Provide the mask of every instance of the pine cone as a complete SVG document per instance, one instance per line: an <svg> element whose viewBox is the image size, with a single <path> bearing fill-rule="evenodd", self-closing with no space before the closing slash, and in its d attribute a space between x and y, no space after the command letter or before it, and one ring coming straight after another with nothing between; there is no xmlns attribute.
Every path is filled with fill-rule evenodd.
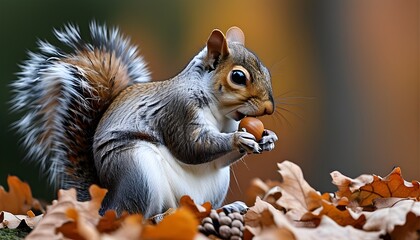
<svg viewBox="0 0 420 240"><path fill-rule="evenodd" d="M210 215L202 220L201 224L199 227L199 231L204 234L208 236L213 235L222 239L238 240L242 239L244 227L243 213L244 214L246 213L247 207L243 202L235 202L225 206L218 210L211 210Z"/></svg>

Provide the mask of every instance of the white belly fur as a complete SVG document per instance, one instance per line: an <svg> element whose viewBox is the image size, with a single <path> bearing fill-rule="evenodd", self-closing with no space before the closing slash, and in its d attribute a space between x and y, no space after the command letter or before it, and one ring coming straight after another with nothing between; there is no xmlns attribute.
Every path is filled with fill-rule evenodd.
<svg viewBox="0 0 420 240"><path fill-rule="evenodd" d="M229 167L225 167L220 169L216 168L214 163L208 163L197 165L188 165L181 162L174 157L172 155L165 146L157 146L148 142L141 142L137 144L136 152L139 166L142 172L146 173L150 188L154 190L151 193L152 199L156 200L155 204L167 207L177 207L179 199L184 195L189 195L196 203L201 204L207 201L223 200L228 188L230 175Z"/></svg>

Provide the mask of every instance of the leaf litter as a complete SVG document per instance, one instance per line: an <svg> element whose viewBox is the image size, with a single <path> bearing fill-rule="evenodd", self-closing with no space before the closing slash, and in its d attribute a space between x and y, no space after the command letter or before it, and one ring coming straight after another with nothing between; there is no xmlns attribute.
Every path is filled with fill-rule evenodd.
<svg viewBox="0 0 420 240"><path fill-rule="evenodd" d="M389 239L420 239L420 183L416 181L407 181L403 179L400 168L395 168L386 177L364 174L353 179L335 171L331 173L332 181L338 190L333 193L319 193L307 183L299 166L288 160L278 164L279 179L264 181L260 179L252 180L245 200L249 207L247 211L240 210L243 217L236 215L236 231L241 228L240 239ZM235 218L227 211L225 215L220 212L236 208L236 203L230 204L229 208L213 209L209 202L196 204L189 196L183 196L180 200L180 207L155 216L150 219L144 219L142 215L123 213L119 216L111 209L101 216L98 212L107 190L94 185L90 187L91 200L84 202L77 201L75 189L59 190L57 199L44 210L38 200L33 198L29 185L21 181L13 175L7 178L9 192L0 186L0 229L11 229L28 228L32 230L26 239L236 239L233 235L213 233L207 236L198 231L200 224L208 226L212 214L223 216L225 222L223 228L228 229ZM233 217L230 221L227 216ZM37 215L33 212L42 213Z"/></svg>

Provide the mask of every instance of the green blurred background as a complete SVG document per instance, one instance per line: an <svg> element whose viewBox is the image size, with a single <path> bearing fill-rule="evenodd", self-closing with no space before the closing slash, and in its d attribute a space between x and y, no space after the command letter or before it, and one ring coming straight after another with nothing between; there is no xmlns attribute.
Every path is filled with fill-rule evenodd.
<svg viewBox="0 0 420 240"><path fill-rule="evenodd" d="M87 35L88 24L92 20L117 26L137 44L148 63L154 79L166 79L178 73L203 46L212 29L218 28L225 32L232 24L241 27L246 34L246 46L258 54L260 58L271 71L275 95L280 103L276 114L262 118L267 128L274 129L280 139L274 152L249 157L233 166L234 174L228 200L243 199L251 178L277 179L276 163L288 159L300 165L309 183L319 191L334 191L329 174L334 169L352 177L365 173L374 173L384 176L395 166L401 166L405 179L420 179L419 140L420 136L419 79L419 1L413 0L399 1L282 1L278 0L224 1L165 1L161 0L149 1L58 1L54 0L36 1L2 0L0 6L0 185L6 186L6 178L8 174L16 175L30 183L35 197L48 200L52 199L54 194L35 164L22 161L25 153L18 145L19 136L9 127L19 116L8 112L10 95L8 84L16 78L15 73L19 71L18 65L26 58L28 50L36 52L36 39L44 39L57 44L51 30L69 22L79 25L83 35Z"/></svg>

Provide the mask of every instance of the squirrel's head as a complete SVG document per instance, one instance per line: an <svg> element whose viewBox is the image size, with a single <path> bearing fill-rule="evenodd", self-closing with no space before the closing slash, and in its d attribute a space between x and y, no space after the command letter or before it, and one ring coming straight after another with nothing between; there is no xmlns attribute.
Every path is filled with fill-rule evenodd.
<svg viewBox="0 0 420 240"><path fill-rule="evenodd" d="M275 108L272 90L270 73L254 53L245 48L245 40L244 35L241 29L237 27L232 27L227 31L226 36L218 29L213 30L208 39L207 44L207 50L206 63L208 63L208 70L214 72L212 81L215 95L220 104L222 112L227 116L238 121L246 116L260 116L273 113Z"/></svg>

